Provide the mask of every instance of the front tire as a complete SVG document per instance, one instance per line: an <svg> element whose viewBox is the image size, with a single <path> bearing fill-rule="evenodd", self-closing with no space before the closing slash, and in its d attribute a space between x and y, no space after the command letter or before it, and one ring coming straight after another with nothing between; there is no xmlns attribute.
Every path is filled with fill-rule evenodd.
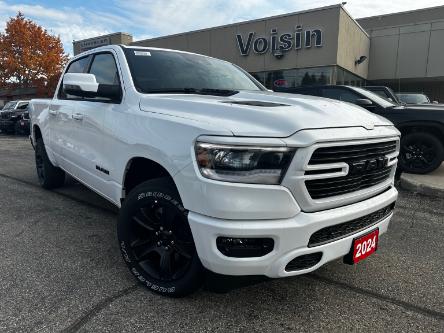
<svg viewBox="0 0 444 333"><path fill-rule="evenodd" d="M401 138L401 146L399 160L399 165L402 170L407 173L420 174L425 174L433 171L441 165L444 157L444 149L442 143L435 135L424 132L414 132L406 135Z"/></svg>
<svg viewBox="0 0 444 333"><path fill-rule="evenodd" d="M46 152L45 146L42 138L39 138L36 140L35 153L36 169L39 182L42 187L46 189L52 189L60 187L64 185L65 179L65 172L59 168L55 167L50 161Z"/></svg>
<svg viewBox="0 0 444 333"><path fill-rule="evenodd" d="M16 122L14 128L15 135L21 135L23 134L20 126L19 122Z"/></svg>
<svg viewBox="0 0 444 333"><path fill-rule="evenodd" d="M182 205L179 195L172 181L166 178L161 178L147 181L134 188L124 202L119 215L118 226L118 238L121 252L124 260L132 274L147 288L157 293L171 297L182 297L195 291L202 285L204 278L204 270L197 253L187 216L187 212Z"/></svg>

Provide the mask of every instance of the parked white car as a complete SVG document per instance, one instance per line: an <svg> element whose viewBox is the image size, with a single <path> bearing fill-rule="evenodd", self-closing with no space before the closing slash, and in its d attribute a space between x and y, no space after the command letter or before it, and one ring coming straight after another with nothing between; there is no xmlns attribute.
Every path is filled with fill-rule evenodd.
<svg viewBox="0 0 444 333"><path fill-rule="evenodd" d="M315 97L270 92L247 73L233 64L202 55L163 49L120 46L106 46L83 53L70 61L60 81L54 99L31 101L32 141L35 147L37 172L41 185L48 189L63 186L66 172L119 207L118 238L123 257L130 270L142 284L156 292L172 296L182 296L194 291L202 284L204 268L225 275L264 275L274 278L290 276L311 272L327 262L343 257L346 262L355 263L377 250L378 237L387 230L397 196L394 180L399 144L399 132L387 120L348 103Z"/></svg>

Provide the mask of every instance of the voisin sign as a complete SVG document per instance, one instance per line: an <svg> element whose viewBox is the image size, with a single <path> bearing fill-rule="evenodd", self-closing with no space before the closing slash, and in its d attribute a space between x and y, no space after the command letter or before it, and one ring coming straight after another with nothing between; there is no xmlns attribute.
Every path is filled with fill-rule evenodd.
<svg viewBox="0 0 444 333"><path fill-rule="evenodd" d="M270 52L276 56L282 56L286 52L293 50L298 50L302 48L321 47L323 46L323 40L322 31L319 29L313 29L303 30L302 26L299 25L295 27L295 33L286 33L279 35L277 29L272 29L269 38L260 36L255 38L255 32L250 32L246 38L240 34L236 35L237 44L241 55L244 56L248 56L252 50L255 54L263 54Z"/></svg>

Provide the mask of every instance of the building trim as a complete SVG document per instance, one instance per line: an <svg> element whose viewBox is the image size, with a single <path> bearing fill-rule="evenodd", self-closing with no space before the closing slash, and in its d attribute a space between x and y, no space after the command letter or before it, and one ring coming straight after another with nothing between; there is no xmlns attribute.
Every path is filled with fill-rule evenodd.
<svg viewBox="0 0 444 333"><path fill-rule="evenodd" d="M134 37L129 33L125 32L114 32L116 33L112 33L104 35L97 36L95 37L87 38L79 40L73 40L73 43L83 42L85 41L94 40L100 37L100 38L113 37L111 36L122 35L126 35L132 37L130 38Z"/></svg>

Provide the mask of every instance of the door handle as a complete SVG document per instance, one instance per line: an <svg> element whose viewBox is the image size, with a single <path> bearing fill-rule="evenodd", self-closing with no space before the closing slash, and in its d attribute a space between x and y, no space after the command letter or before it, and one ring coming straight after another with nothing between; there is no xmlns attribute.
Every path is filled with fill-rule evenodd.
<svg viewBox="0 0 444 333"><path fill-rule="evenodd" d="M77 113L76 113L72 115L72 118L75 120L79 120L79 121L83 120L83 114Z"/></svg>
<svg viewBox="0 0 444 333"><path fill-rule="evenodd" d="M51 115L55 115L53 116L57 115L58 112L55 110L49 109L49 114Z"/></svg>

